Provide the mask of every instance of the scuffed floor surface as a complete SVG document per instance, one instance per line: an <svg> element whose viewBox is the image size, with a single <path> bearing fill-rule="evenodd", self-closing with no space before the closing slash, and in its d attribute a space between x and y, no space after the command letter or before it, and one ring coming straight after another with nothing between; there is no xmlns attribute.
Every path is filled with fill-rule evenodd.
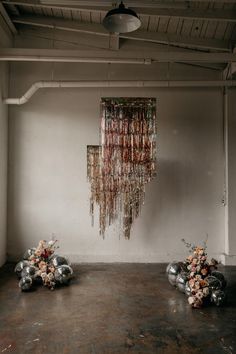
<svg viewBox="0 0 236 354"><path fill-rule="evenodd" d="M221 268L228 280L228 304L222 308L211 306L198 310L193 310L189 307L186 297L170 286L166 278L165 271L166 265L148 264L105 264L85 265L75 266L75 276L70 286L53 291L40 287L36 291L28 293L21 293L18 287L18 282L13 271L13 265L6 265L0 271L0 353L63 354L120 354L133 353L193 354L197 353L212 354L231 354L236 352L236 267Z"/></svg>

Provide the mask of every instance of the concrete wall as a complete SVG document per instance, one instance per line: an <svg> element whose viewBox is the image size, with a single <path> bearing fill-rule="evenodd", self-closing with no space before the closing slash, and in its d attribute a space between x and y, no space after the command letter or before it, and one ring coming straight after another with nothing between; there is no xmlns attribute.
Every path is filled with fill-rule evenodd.
<svg viewBox="0 0 236 354"><path fill-rule="evenodd" d="M209 237L208 244L209 254L218 257L224 250L224 208L221 203L224 188L222 113L223 109L221 89L198 89L54 89L40 90L26 105L10 107L9 173L8 222L8 252L11 259L16 259L27 247L34 246L42 238L49 239L53 233L60 241L61 252L70 256L73 261L124 261L159 262L182 258L188 253L180 238L197 243L203 243L207 233ZM157 98L158 139L158 176L147 188L146 201L140 218L135 221L130 241L119 239L119 225L114 225L108 230L105 240L99 237L97 218L92 228L89 213L89 185L86 179L86 145L99 143L99 98L107 96L153 96ZM115 79L123 76L136 78L154 76L155 70L161 72L160 67L139 69L132 67L97 65L58 64L53 66L55 79L87 78L92 79L105 78L109 74ZM20 96L35 80L48 79L52 71L52 64L29 64L17 63L12 66L11 96ZM192 71L178 66L172 74L183 78L182 70L191 77L207 74L202 70Z"/></svg>
<svg viewBox="0 0 236 354"><path fill-rule="evenodd" d="M199 89L49 89L39 91L26 105L10 107L8 217L8 252L10 260L18 258L27 247L34 246L42 238L48 239L54 234L60 241L61 252L70 256L73 261L116 261L159 262L182 258L188 253L181 241L181 237L190 242L202 243L208 234L208 248L209 254L217 257L224 252L224 208L221 202L224 190L223 117L223 95L220 89ZM97 214L93 228L89 214L89 185L86 179L86 145L99 143L99 98L107 96L153 96L157 98L158 140L158 176L147 188L146 201L140 218L135 221L130 241L119 239L119 225L111 226L104 240L99 237ZM10 97L20 97L36 80L123 80L164 80L168 79L183 80L220 79L218 71L177 64L141 65L14 63L11 67ZM32 28L32 31L21 29L21 35L15 38L15 47L65 48L91 48L91 36L87 36L45 31ZM123 42L121 50L140 50L137 45ZM93 45L106 47L107 43L103 38ZM154 45L144 44L144 53ZM159 47L163 50L169 50L169 47Z"/></svg>
<svg viewBox="0 0 236 354"><path fill-rule="evenodd" d="M7 229L6 225L7 213L7 148L8 124L7 120L8 112L8 107L2 103L2 97L7 96L8 94L8 64L0 62L0 67L0 266L5 262L6 258L6 239ZM10 46L11 44L10 36L4 24L0 21L0 47Z"/></svg>

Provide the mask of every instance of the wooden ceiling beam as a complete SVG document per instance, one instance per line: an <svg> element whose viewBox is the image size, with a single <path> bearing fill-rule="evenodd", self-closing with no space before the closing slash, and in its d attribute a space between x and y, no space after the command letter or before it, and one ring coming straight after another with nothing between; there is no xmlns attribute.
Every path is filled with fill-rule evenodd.
<svg viewBox="0 0 236 354"><path fill-rule="evenodd" d="M123 39L132 40L143 42L147 42L172 46L193 49L209 51L222 51L230 52L231 50L229 42L218 40L183 36L174 34L151 32L139 30L128 34L111 35L106 31L102 25L98 24L79 23L75 21L56 19L56 18L32 16L19 16L12 19L13 23L52 29L95 35L109 37L109 45L110 49L119 49L119 38Z"/></svg>
<svg viewBox="0 0 236 354"><path fill-rule="evenodd" d="M112 7L113 6L117 6L120 4L120 0L40 0L41 3L46 4L74 5L76 6L81 5L85 5L89 4L89 6L108 6ZM163 7L168 6L173 6L177 5L188 6L188 4L193 2L202 3L209 3L209 0L163 0L145 0L145 6L148 7L157 7L161 6ZM144 4L144 0L125 0L125 5L129 7L140 7L140 4ZM230 3L236 3L236 0L224 0L223 2ZM222 1L223 0L214 0L215 2L222 3Z"/></svg>
<svg viewBox="0 0 236 354"><path fill-rule="evenodd" d="M236 10L217 9L213 9L207 10L208 9L188 8L183 9L175 8L154 8L150 9L143 6L135 8L135 10L139 16L150 16L167 17L188 19L195 20L221 21L226 22L236 22ZM106 8L102 7L82 6L60 5L56 5L56 3L52 3L51 5L39 3L38 2L21 0L19 1L8 1L4 0L3 3L6 4L11 4L20 6L24 6L41 8L45 8L74 11L94 12L95 13L99 12L105 15L107 11L111 9L110 6Z"/></svg>
<svg viewBox="0 0 236 354"><path fill-rule="evenodd" d="M2 17L6 24L12 34L16 34L17 32L17 31L13 23L4 7L0 2L0 16Z"/></svg>
<svg viewBox="0 0 236 354"><path fill-rule="evenodd" d="M153 16L164 17L179 18L191 20L201 20L214 21L231 22L236 23L236 10L214 9L208 9L210 10L194 8L184 9L153 9L151 10L143 8L136 8L135 10L139 16Z"/></svg>
<svg viewBox="0 0 236 354"><path fill-rule="evenodd" d="M109 35L109 49L114 50L119 50L120 44L120 39L119 34L113 33Z"/></svg>
<svg viewBox="0 0 236 354"><path fill-rule="evenodd" d="M163 33L143 31L139 30L141 31L136 31L132 33L122 34L121 33L120 38L146 42L161 44L178 47L185 48L201 50L206 51L222 51L231 52L231 46L230 42L223 41L215 39L209 39L194 37L178 35L169 33Z"/></svg>
<svg viewBox="0 0 236 354"><path fill-rule="evenodd" d="M44 16L18 16L12 18L13 23L22 24L40 27L55 29L63 30L68 31L85 33L86 34L90 34L104 36L109 36L109 32L107 32L103 26L99 24L94 24L84 23L62 19L52 17Z"/></svg>
<svg viewBox="0 0 236 354"><path fill-rule="evenodd" d="M118 1L94 1L86 0L88 1L72 1L68 0L64 1L43 1L39 2L36 0L26 1L28 0L2 0L2 2L10 4L10 3L21 4L25 4L30 3L29 2L35 6L45 6L50 7L63 8L67 7L73 9L80 7L88 6L89 7L100 8L104 10L109 9L113 7L118 6L120 2ZM125 6L134 8L138 7L153 8L188 8L187 2L182 0L178 2L172 1L156 1L158 2L152 1L135 1L129 0L131 1L125 0Z"/></svg>

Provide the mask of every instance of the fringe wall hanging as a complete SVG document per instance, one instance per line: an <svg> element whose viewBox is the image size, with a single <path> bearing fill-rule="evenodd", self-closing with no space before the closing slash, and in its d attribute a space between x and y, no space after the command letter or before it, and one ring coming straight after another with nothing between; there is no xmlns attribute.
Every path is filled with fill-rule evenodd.
<svg viewBox="0 0 236 354"><path fill-rule="evenodd" d="M111 225L119 216L121 221L122 232L125 237L129 239L132 225L135 218L139 216L141 211L141 207L144 202L146 184L152 180L156 174L156 98L101 98L101 125L100 132L101 146L87 146L87 176L91 186L90 211L92 218L92 224L94 217L94 205L97 204L99 208L99 224L100 234L104 237L107 226Z"/></svg>

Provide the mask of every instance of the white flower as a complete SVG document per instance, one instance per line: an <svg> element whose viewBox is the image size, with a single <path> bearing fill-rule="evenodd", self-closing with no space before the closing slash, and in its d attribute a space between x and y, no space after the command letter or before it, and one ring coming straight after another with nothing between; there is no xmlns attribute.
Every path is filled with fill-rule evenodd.
<svg viewBox="0 0 236 354"><path fill-rule="evenodd" d="M43 280L46 279L47 275L47 273L45 272L43 272L42 271L41 276Z"/></svg>
<svg viewBox="0 0 236 354"><path fill-rule="evenodd" d="M53 273L48 273L48 277L49 281L51 281L55 278L54 277Z"/></svg>
<svg viewBox="0 0 236 354"><path fill-rule="evenodd" d="M209 294L209 288L208 287L204 287L203 289L203 293L205 297Z"/></svg>
<svg viewBox="0 0 236 354"><path fill-rule="evenodd" d="M196 293L196 296L200 301L203 297L204 296L202 291L199 291Z"/></svg>
<svg viewBox="0 0 236 354"><path fill-rule="evenodd" d="M188 298L188 301L191 306L193 304L195 300L194 301L194 296L193 298L192 296Z"/></svg>

